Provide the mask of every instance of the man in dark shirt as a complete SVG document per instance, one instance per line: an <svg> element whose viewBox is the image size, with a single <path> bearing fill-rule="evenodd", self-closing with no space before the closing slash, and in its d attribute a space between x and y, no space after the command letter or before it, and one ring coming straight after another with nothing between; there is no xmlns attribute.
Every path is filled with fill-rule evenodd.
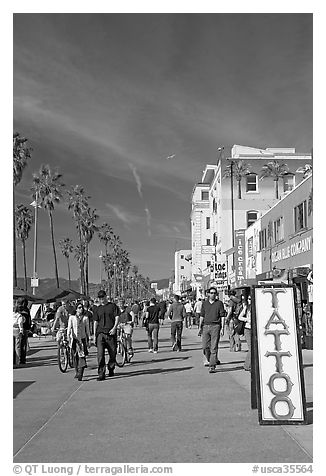
<svg viewBox="0 0 326 476"><path fill-rule="evenodd" d="M150 300L150 304L145 315L146 325L148 337L148 352L152 352L157 353L158 351L158 341L159 323L160 309L156 303L156 299L153 298Z"/></svg>
<svg viewBox="0 0 326 476"><path fill-rule="evenodd" d="M160 308L160 313L159 318L161 321L162 326L163 324L163 323L167 309L166 301L165 301L162 299L158 304L159 310Z"/></svg>
<svg viewBox="0 0 326 476"><path fill-rule="evenodd" d="M186 311L184 306L182 302L180 302L180 295L173 295L173 303L169 307L167 313L168 316L171 320L171 334L172 350L181 352L181 343L183 326L183 322L186 316Z"/></svg>
<svg viewBox="0 0 326 476"><path fill-rule="evenodd" d="M115 303L107 302L106 293L103 289L98 292L99 306L93 308L94 343L97 347L98 369L98 374L99 376L97 380L100 381L105 379L105 349L107 349L109 354L109 360L108 364L109 376L113 376L116 360L116 349L117 345L116 338L116 329L118 325L120 312L118 307Z"/></svg>
<svg viewBox="0 0 326 476"><path fill-rule="evenodd" d="M24 318L23 329L23 333L21 337L20 347L20 364L26 364L26 359L28 340L28 334L31 328L31 319L30 312L28 306L28 300L25 298L20 298L17 303L17 304L21 304L22 308L20 312Z"/></svg>
<svg viewBox="0 0 326 476"><path fill-rule="evenodd" d="M224 321L225 312L223 304L219 299L216 299L217 293L216 288L212 287L209 290L209 298L203 302L202 307L200 321L200 331L199 333L202 337L202 344L203 352L209 364L209 372L212 373L216 371L216 365L220 364L218 357L218 346L220 335L223 335Z"/></svg>

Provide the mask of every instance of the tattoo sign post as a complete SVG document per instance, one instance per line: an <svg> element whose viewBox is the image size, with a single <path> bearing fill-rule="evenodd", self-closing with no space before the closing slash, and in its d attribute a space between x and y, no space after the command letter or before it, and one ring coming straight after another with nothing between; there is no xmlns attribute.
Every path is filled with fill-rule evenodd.
<svg viewBox="0 0 326 476"><path fill-rule="evenodd" d="M257 401L260 425L293 424L303 424L307 422L305 393L302 362L302 353L299 332L298 318L296 312L294 286L275 285L265 286L253 286L252 307L252 330L253 334L252 377L255 381L252 390L257 392L256 396L252 396L252 402Z"/></svg>

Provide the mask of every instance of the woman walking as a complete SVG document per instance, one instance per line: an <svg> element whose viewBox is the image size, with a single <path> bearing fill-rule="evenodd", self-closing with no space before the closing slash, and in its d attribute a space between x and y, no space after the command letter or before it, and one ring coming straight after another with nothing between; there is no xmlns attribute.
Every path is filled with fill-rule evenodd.
<svg viewBox="0 0 326 476"><path fill-rule="evenodd" d="M23 326L25 319L22 313L24 309L23 303L18 302L15 308L13 315L13 365L19 365L21 360L21 346L24 332L24 328Z"/></svg>
<svg viewBox="0 0 326 476"><path fill-rule="evenodd" d="M244 336L246 340L248 348L248 350L244 365L244 369L248 371L252 370L251 369L251 298L249 295L244 301L244 303L243 308L238 317L239 321L241 321L245 322L244 329Z"/></svg>
<svg viewBox="0 0 326 476"><path fill-rule="evenodd" d="M78 302L75 313L70 315L69 317L67 334L74 356L75 371L76 371L75 377L80 381L82 381L84 370L86 366L86 342L89 342L89 330L88 319L84 319L84 309L83 304L79 303Z"/></svg>

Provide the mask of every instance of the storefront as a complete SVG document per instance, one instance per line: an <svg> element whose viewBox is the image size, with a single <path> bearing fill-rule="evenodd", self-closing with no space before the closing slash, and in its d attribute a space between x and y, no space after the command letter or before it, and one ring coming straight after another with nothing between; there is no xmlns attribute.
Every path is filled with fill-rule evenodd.
<svg viewBox="0 0 326 476"><path fill-rule="evenodd" d="M313 285L312 278L313 256L313 227L312 204L312 177L310 176L301 183L260 218L259 245L259 251L261 263L261 272L256 276L258 283L264 281L276 283L292 284L296 285L296 295L299 319L301 324L303 339L303 343L306 348L312 348L313 326Z"/></svg>

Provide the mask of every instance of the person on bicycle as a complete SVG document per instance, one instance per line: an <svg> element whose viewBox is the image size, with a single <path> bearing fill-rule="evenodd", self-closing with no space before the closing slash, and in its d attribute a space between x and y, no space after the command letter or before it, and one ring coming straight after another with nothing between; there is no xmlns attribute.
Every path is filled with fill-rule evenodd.
<svg viewBox="0 0 326 476"><path fill-rule="evenodd" d="M59 325L59 329L57 333L56 338L58 345L63 337L67 329L68 325L69 315L67 307L67 301L63 300L55 315L55 318L52 327L52 332L53 334Z"/></svg>
<svg viewBox="0 0 326 476"><path fill-rule="evenodd" d="M76 372L75 377L80 381L82 380L85 367L86 367L86 354L85 349L87 349L86 345L86 341L89 341L89 329L88 320L84 318L84 307L82 303L77 303L75 312L69 316L67 334L74 357L75 368Z"/></svg>
<svg viewBox="0 0 326 476"><path fill-rule="evenodd" d="M124 301L120 301L119 303L119 307L121 312L120 316L119 316L118 327L123 327L126 336L127 350L129 355L133 355L132 340L133 328L135 324L135 315L132 311L128 313L128 307Z"/></svg>

